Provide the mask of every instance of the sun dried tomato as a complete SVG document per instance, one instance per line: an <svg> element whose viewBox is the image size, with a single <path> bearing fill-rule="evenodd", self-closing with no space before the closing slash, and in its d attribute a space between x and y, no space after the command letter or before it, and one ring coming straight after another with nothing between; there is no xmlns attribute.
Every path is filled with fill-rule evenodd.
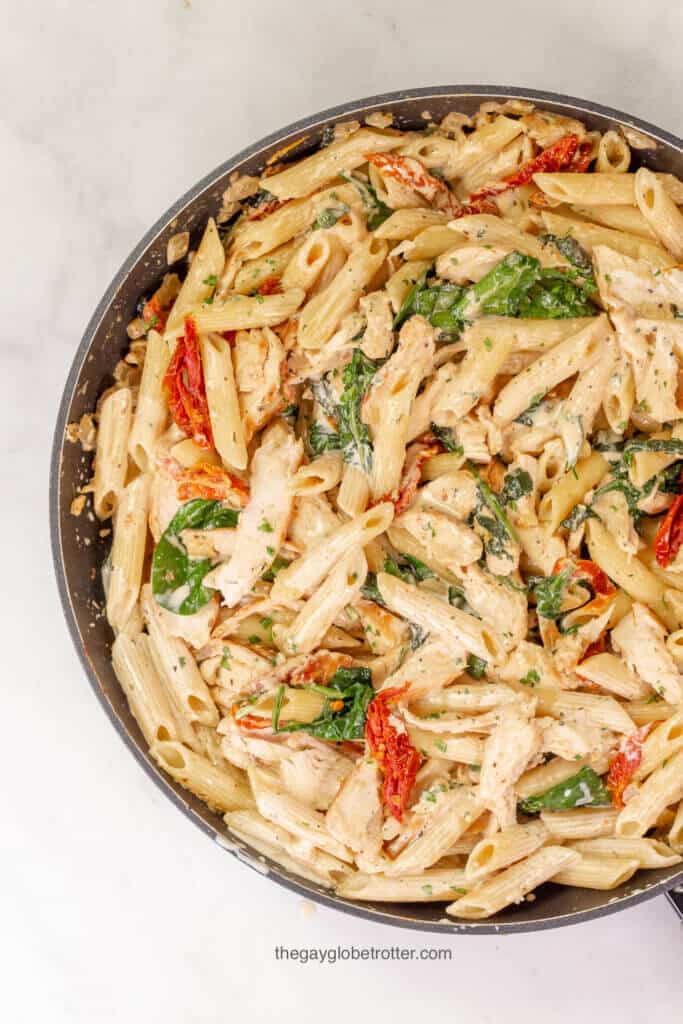
<svg viewBox="0 0 683 1024"><path fill-rule="evenodd" d="M527 162L513 174L494 184L482 188L470 196L470 204L491 196L496 196L510 189L529 184L537 173L553 173L565 170L586 170L589 160L585 167L572 166L572 162L579 147L579 138L574 133L561 138L552 145Z"/></svg>
<svg viewBox="0 0 683 1024"><path fill-rule="evenodd" d="M642 744L652 727L652 723L648 723L640 728L630 735L622 740L619 751L610 764L606 782L607 786L612 791L612 800L615 807L620 808L624 806L623 794L626 788L631 782L642 761Z"/></svg>
<svg viewBox="0 0 683 1024"><path fill-rule="evenodd" d="M378 693L368 705L366 724L366 740L370 750L379 763L383 773L382 794L383 802L388 812L399 821L402 820L421 762L421 756L410 740L406 731L399 731L391 720L392 706L407 688L407 684L402 687L391 688Z"/></svg>
<svg viewBox="0 0 683 1024"><path fill-rule="evenodd" d="M164 378L163 386L174 421L180 429L202 447L211 449L213 442L196 326L193 319L187 316L184 325L184 336L178 339L175 350Z"/></svg>

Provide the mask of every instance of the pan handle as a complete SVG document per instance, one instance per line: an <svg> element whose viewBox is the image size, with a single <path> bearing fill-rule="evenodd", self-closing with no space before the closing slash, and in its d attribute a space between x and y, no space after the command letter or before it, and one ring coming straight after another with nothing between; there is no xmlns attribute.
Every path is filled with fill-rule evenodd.
<svg viewBox="0 0 683 1024"><path fill-rule="evenodd" d="M677 886L666 893L667 898L683 923L683 885Z"/></svg>

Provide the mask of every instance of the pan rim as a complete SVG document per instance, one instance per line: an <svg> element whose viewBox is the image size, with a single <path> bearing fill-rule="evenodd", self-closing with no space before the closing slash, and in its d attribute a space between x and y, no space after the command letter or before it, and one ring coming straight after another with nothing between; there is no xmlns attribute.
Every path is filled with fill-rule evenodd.
<svg viewBox="0 0 683 1024"><path fill-rule="evenodd" d="M59 404L50 458L49 503L50 533L53 565L68 631L92 690L116 731L150 779L203 832L253 870L305 898L335 910L373 922L415 931L453 935L517 933L563 927L606 916L636 905L683 884L683 868L669 878L644 886L625 896L608 898L598 907L572 911L532 921L420 921L330 895L282 873L276 864L265 865L258 853L234 844L196 813L154 767L120 721L105 696L82 638L68 587L60 521L61 467L68 413L73 400L75 386L99 328L117 294L145 251L168 224L212 185L254 155L301 132L354 113L404 101L469 97L485 99L512 98L572 107L578 113L597 114L636 129L683 153L683 141L672 133L618 109L573 96L531 88L470 84L427 87L394 91L348 101L301 118L255 142L220 164L181 195L152 225L122 263L88 321L70 367Z"/></svg>

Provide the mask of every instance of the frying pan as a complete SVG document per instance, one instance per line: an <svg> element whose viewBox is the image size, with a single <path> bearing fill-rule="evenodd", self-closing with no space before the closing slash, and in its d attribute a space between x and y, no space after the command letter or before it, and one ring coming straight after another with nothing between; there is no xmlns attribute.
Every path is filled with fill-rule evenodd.
<svg viewBox="0 0 683 1024"><path fill-rule="evenodd" d="M390 111L400 128L425 127L425 112L437 122L452 109L471 115L484 100L528 99L551 111L583 120L590 129L608 130L619 125L630 126L647 135L656 145L634 154L642 164L683 177L683 142L668 132L616 110L587 101L551 93L503 87L475 86L447 86L396 92L350 102L296 122L238 153L194 186L159 219L121 266L92 316L74 358L63 393L54 436L50 486L51 533L54 565L67 624L90 684L116 730L156 786L206 835L246 864L284 886L316 902L364 918L416 930L451 933L515 932L557 927L616 912L665 892L683 918L683 872L681 866L639 873L626 884L609 893L545 884L533 899L482 922L459 922L446 918L441 904L360 904L335 896L313 883L303 880L231 837L221 818L163 774L151 760L110 664L112 634L103 612L104 598L99 570L111 540L99 536L99 524L87 512L76 518L70 511L71 502L91 473L91 457L65 438L65 426L93 409L98 395L112 383L112 370L129 346L125 326L134 315L139 297L154 290L166 270L166 245L171 234L188 229L195 247L208 217L215 214L232 171L257 175L269 157L296 140L286 158L295 160L316 148L326 128L341 120L362 119L372 111Z"/></svg>

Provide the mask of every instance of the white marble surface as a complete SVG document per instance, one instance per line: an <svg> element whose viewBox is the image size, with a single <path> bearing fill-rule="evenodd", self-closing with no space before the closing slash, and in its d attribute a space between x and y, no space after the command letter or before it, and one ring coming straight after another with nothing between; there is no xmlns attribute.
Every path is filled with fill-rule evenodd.
<svg viewBox="0 0 683 1024"><path fill-rule="evenodd" d="M414 936L318 909L310 916L295 897L248 871L204 838L151 786L92 698L65 630L52 576L47 533L47 474L52 427L63 381L84 324L117 267L150 223L183 190L233 152L286 122L344 99L407 86L454 82L521 84L592 97L683 133L680 99L681 14L673 2L494 0L485 5L397 0L219 2L170 0L54 0L28 4L2 0L0 157L3 245L2 403L3 563L2 803L0 853L0 1015L8 1024L163 1021L172 1024L240 1019L298 1021L390 1020L399 1024L436 1012L439 1018L466 1022L604 1020L630 1024L682 1003L681 928L663 897L615 917L552 933L472 939ZM326 946L336 944L449 946L454 960L445 964L282 965L274 962L273 945Z"/></svg>

